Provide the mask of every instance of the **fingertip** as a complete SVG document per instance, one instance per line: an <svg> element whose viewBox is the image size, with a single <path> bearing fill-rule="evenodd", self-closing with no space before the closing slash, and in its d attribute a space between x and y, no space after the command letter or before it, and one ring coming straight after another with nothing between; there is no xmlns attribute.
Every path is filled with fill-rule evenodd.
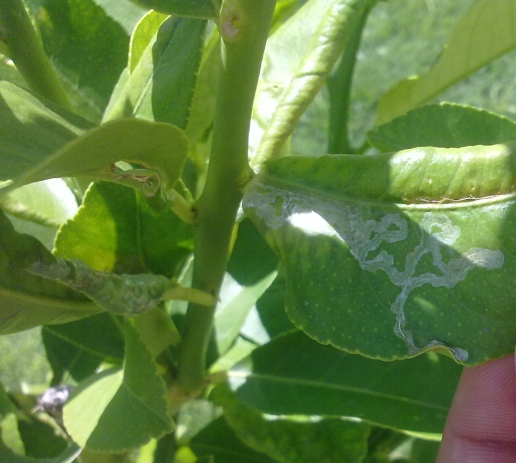
<svg viewBox="0 0 516 463"><path fill-rule="evenodd" d="M439 453L437 463L489 463L493 462L502 463L515 461L516 449L516 371L514 356L509 356L474 367L465 368L461 377L447 420L443 435L443 439Z"/></svg>

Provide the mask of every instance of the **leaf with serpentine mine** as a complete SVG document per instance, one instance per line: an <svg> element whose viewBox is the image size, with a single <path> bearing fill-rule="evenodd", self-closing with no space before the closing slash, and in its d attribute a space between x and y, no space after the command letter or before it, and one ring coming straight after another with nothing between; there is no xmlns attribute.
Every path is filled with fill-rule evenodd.
<svg viewBox="0 0 516 463"><path fill-rule="evenodd" d="M432 349L451 355L460 363L472 365L510 353L516 342L516 320L513 309L516 302L516 292L512 290L516 268L515 214L516 143L448 149L438 148L418 148L392 153L367 156L341 155L284 158L271 163L253 181L244 199L244 208L282 260L287 276L286 309L292 321L310 336L323 344L330 344L347 351L385 360L404 359Z"/></svg>

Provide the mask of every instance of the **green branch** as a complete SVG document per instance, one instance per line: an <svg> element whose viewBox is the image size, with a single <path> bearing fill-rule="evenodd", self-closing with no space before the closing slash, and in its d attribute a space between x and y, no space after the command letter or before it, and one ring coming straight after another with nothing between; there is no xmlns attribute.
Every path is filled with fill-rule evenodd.
<svg viewBox="0 0 516 463"><path fill-rule="evenodd" d="M13 62L31 90L55 103L70 109L71 107L63 87L45 53L40 39L36 33L21 0L0 0L0 42L4 45L3 50Z"/></svg>
<svg viewBox="0 0 516 463"><path fill-rule="evenodd" d="M221 51L222 55L210 160L205 188L196 206L197 218L195 228L195 259L193 277L193 287L217 296L224 276L236 214L243 194L243 188L253 175L248 163L248 136L252 107L264 49L275 5L275 0L225 0L222 5L218 27L222 38ZM180 361L176 387L184 392L192 392L201 389L204 383L206 350L212 329L215 306L208 308L192 304L188 308L180 355Z"/></svg>

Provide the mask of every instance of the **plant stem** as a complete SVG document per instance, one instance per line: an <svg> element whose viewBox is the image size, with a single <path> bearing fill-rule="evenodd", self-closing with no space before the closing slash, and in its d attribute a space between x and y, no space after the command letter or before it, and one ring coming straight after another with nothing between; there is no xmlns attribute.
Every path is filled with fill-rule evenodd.
<svg viewBox="0 0 516 463"><path fill-rule="evenodd" d="M253 175L248 162L248 136L252 106L265 45L275 5L275 0L225 0L222 5L218 27L222 38L221 50L222 58L220 70L210 160L205 187L195 207L197 215L195 227L195 256L193 276L193 287L217 296L224 276L236 214L243 195L243 188ZM215 306L207 308L191 303L188 309L180 352L178 376L175 386L182 391L191 392L201 389L204 383L206 352L212 329Z"/></svg>
<svg viewBox="0 0 516 463"><path fill-rule="evenodd" d="M0 39L7 47L7 53L26 82L31 90L55 103L67 108L72 109L61 83L57 77L53 68L44 51L41 41L33 27L29 17L21 0L0 0Z"/></svg>
<svg viewBox="0 0 516 463"><path fill-rule="evenodd" d="M363 29L372 6L372 5L364 9L358 22L342 54L336 71L329 77L327 82L330 95L330 103L329 139L328 154L350 154L356 152L350 144L349 135L349 119L350 101L352 80L356 61L356 57L361 41Z"/></svg>

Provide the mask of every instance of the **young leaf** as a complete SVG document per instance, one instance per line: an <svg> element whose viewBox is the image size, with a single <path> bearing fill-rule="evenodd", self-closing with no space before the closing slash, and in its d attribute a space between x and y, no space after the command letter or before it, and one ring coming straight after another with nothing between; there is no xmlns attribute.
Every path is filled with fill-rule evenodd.
<svg viewBox="0 0 516 463"><path fill-rule="evenodd" d="M490 145L516 139L516 124L511 120L487 111L465 106L446 103L436 105L429 105L409 111L406 115L397 118L369 132L367 136L370 143L381 152L388 152L424 146L431 146L448 148L478 145Z"/></svg>
<svg viewBox="0 0 516 463"><path fill-rule="evenodd" d="M275 415L309 415L359 418L370 423L401 430L430 433L441 433L462 369L448 358L431 353L401 362L386 362L368 359L358 355L353 355L319 344L300 332L295 332L277 338L253 351L249 358L234 366L228 373L229 383L239 398L246 404L264 413Z"/></svg>
<svg viewBox="0 0 516 463"><path fill-rule="evenodd" d="M82 116L94 122L99 122L120 74L126 64L129 40L128 35L119 24L112 19L92 0L27 0L27 4L33 16L41 34L46 53L54 65L75 110Z"/></svg>
<svg viewBox="0 0 516 463"><path fill-rule="evenodd" d="M452 149L422 148L372 156L289 157L270 163L264 173L256 177L244 200L244 208L279 255L287 274L286 310L296 325L319 342L371 357L389 360L411 357L429 349L435 349L453 355L460 363L475 364L509 353L514 347L515 320L512 311L516 294L505 287L516 269L512 228L515 221L513 192L515 181L516 160L514 144L507 144Z"/></svg>
<svg viewBox="0 0 516 463"><path fill-rule="evenodd" d="M155 361L130 321L125 322L125 361L123 370L114 369L105 371L81 383L64 406L64 421L67 430L77 444L92 450L106 452L121 452L143 445L152 438L157 438L173 430L174 424L168 413L168 406L165 398L166 390L165 383L158 373Z"/></svg>
<svg viewBox="0 0 516 463"><path fill-rule="evenodd" d="M155 43L155 35L164 21L169 17L166 15L152 10L143 16L136 26L132 35L130 43L128 67L127 69L130 74L133 73L143 54L151 41Z"/></svg>
<svg viewBox="0 0 516 463"><path fill-rule="evenodd" d="M269 159L277 157L285 141L291 134L299 118L321 88L365 10L376 0L310 0L273 33L267 44L260 78L257 89L250 135L250 156L253 166L259 166Z"/></svg>
<svg viewBox="0 0 516 463"><path fill-rule="evenodd" d="M219 15L219 12L221 0L132 0L136 3L145 7L151 8L161 13L178 16L185 16L195 18L210 19L216 21Z"/></svg>
<svg viewBox="0 0 516 463"><path fill-rule="evenodd" d="M516 20L516 6L512 0L478 0L475 4L456 26L450 37L447 45L443 50L437 63L424 75L403 80L382 96L377 107L377 125L383 124L426 102L446 89L515 47L516 43L516 37L513 25Z"/></svg>
<svg viewBox="0 0 516 463"><path fill-rule="evenodd" d="M111 165L118 161L141 164L147 168L157 172L165 189L172 189L179 178L187 153L187 140L182 130L169 124L155 123L134 119L119 119L85 132L82 136L71 141L55 152L42 153L39 159L31 159L32 165L24 170L12 183L3 189L3 194L23 185L51 178L71 176L96 176L116 179L116 173L111 172Z"/></svg>
<svg viewBox="0 0 516 463"><path fill-rule="evenodd" d="M193 250L193 227L179 219L177 215L169 211L159 214L150 208L141 194L129 188L106 182L96 182L89 188L83 200L82 206L76 216L62 226L55 242L55 254L60 257L80 260L95 270L128 274L152 272L172 278L176 276L185 259Z"/></svg>
<svg viewBox="0 0 516 463"><path fill-rule="evenodd" d="M163 22L153 38L148 45L132 71L130 66L134 64L131 57L128 79L116 102L111 108L110 112L104 116L104 120L135 116L146 120L160 122L167 122L182 128L186 127L202 52L206 21L186 18L172 17Z"/></svg>
<svg viewBox="0 0 516 463"><path fill-rule="evenodd" d="M214 389L211 395L211 399L224 408L224 417L237 435L241 440L255 450L264 452L280 462L285 463L308 463L324 461L330 463L339 463L343 461L358 463L362 461L367 451L367 437L369 433L369 426L363 423L350 422L339 419L323 419L314 422L307 416L304 421L298 418L290 420L285 418L271 419L241 402L226 386L221 385Z"/></svg>

